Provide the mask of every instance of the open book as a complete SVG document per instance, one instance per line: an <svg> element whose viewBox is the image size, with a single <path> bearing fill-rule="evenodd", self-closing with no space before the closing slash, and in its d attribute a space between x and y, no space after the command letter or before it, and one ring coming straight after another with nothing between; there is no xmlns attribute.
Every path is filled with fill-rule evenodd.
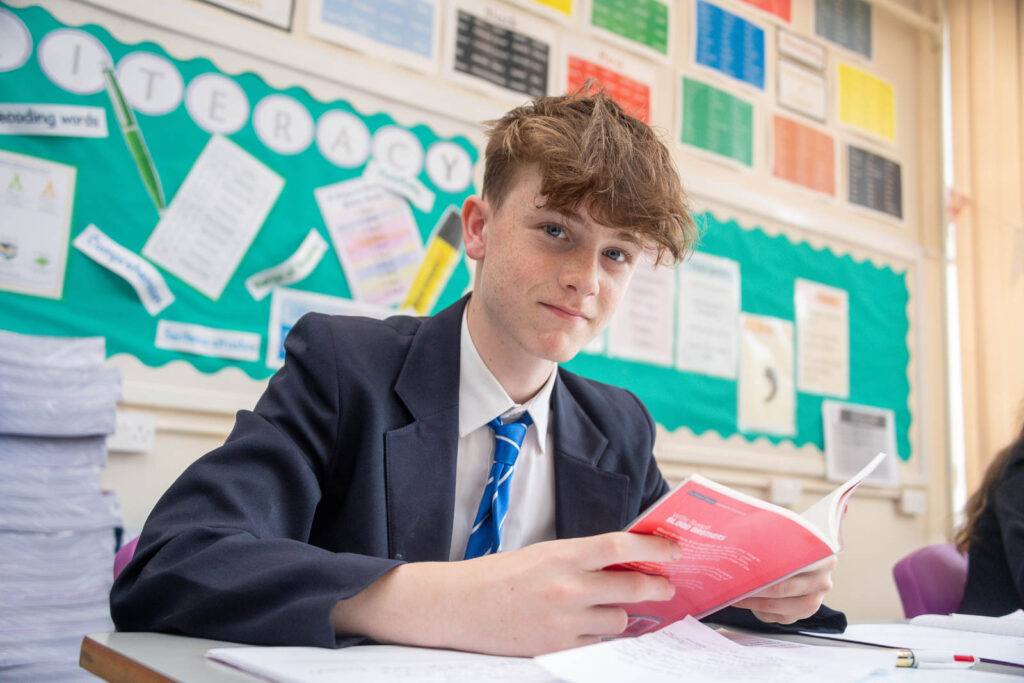
<svg viewBox="0 0 1024 683"><path fill-rule="evenodd" d="M653 505L627 527L626 531L670 537L681 545L685 554L680 561L669 563L633 562L614 566L665 576L677 587L672 600L624 604L631 618L625 635L638 635L657 630L688 615L701 618L799 572L818 561L841 550L840 526L848 497L886 456L880 452L869 464L801 515L779 506L746 495L697 475L688 478Z"/></svg>

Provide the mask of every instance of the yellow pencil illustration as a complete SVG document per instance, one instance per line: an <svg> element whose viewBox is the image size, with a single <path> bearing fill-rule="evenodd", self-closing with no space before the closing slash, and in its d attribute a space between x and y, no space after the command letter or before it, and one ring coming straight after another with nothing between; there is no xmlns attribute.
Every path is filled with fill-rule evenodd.
<svg viewBox="0 0 1024 683"><path fill-rule="evenodd" d="M460 212L451 205L441 217L429 240L424 258L411 286L403 305L403 309L410 309L423 316L430 313L458 263L462 242L462 226Z"/></svg>

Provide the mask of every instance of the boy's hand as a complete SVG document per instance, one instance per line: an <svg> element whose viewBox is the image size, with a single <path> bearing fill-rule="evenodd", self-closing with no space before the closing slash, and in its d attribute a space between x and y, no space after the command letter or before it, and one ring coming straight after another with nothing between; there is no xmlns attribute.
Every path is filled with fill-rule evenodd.
<svg viewBox="0 0 1024 683"><path fill-rule="evenodd" d="M379 642L458 649L505 655L530 656L598 642L602 636L620 635L628 623L625 610L610 604L671 599L675 589L667 579L632 571L612 571L603 568L628 561L666 562L679 559L682 551L675 542L658 536L616 532L597 536L540 543L515 551L453 563L431 562L404 564L390 571L352 598L337 603L330 617L337 633L365 635Z"/></svg>
<svg viewBox="0 0 1024 683"><path fill-rule="evenodd" d="M833 555L807 568L804 572L793 576L754 595L738 602L734 606L749 609L762 622L788 624L813 615L821 605L824 597L832 588L831 575L837 564L837 557Z"/></svg>

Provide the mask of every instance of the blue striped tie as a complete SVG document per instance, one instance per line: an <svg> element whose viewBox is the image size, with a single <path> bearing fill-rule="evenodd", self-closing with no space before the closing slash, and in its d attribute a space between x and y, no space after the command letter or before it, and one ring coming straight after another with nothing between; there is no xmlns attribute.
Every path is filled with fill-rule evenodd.
<svg viewBox="0 0 1024 683"><path fill-rule="evenodd" d="M464 559L469 559L500 551L502 527L508 510L510 482L523 439L533 419L525 412L519 420L508 424L503 424L500 415L487 424L495 433L494 460L468 543Z"/></svg>

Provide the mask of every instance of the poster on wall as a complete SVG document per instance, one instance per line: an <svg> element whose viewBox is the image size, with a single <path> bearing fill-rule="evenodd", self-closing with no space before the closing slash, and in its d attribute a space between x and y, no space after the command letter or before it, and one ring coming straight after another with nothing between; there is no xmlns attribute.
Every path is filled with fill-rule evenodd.
<svg viewBox="0 0 1024 683"><path fill-rule="evenodd" d="M286 30L290 30L294 6L294 0L203 0L206 2L261 21Z"/></svg>
<svg viewBox="0 0 1024 683"><path fill-rule="evenodd" d="M851 204L867 208L889 217L901 220L903 216L902 193L902 177L900 164L881 155L853 145L847 145L847 159L848 197Z"/></svg>
<svg viewBox="0 0 1024 683"><path fill-rule="evenodd" d="M440 35L440 10L438 0L376 0L372 3L355 0L309 0L307 29L310 35L381 59L408 67L424 73L433 74L438 71Z"/></svg>
<svg viewBox="0 0 1024 683"><path fill-rule="evenodd" d="M793 378L793 322L779 318L745 313L740 315L740 354L738 388L738 428L744 432L760 432L778 435L792 435L795 431L796 394Z"/></svg>
<svg viewBox="0 0 1024 683"><path fill-rule="evenodd" d="M896 136L896 104L893 86L888 82L850 64L840 63L838 67L838 86L837 90L839 123L861 132L866 133L886 143L894 143Z"/></svg>
<svg viewBox="0 0 1024 683"><path fill-rule="evenodd" d="M73 166L0 149L0 290L54 299L62 299L77 169Z"/></svg>
<svg viewBox="0 0 1024 683"><path fill-rule="evenodd" d="M858 55L871 59L873 38L872 33L872 8L870 3L865 0L814 0L814 25L816 34Z"/></svg>
<svg viewBox="0 0 1024 683"><path fill-rule="evenodd" d="M775 114L772 123L772 173L776 177L829 196L835 196L835 142L832 136L818 129L789 118Z"/></svg>
<svg viewBox="0 0 1024 683"><path fill-rule="evenodd" d="M712 69L745 84L764 91L765 85L765 30L754 23L705 0L696 0L693 43L695 52L694 60L696 64Z"/></svg>
<svg viewBox="0 0 1024 683"><path fill-rule="evenodd" d="M737 372L738 326L741 301L740 269L738 261L697 251L678 268L677 335L676 366L680 370L727 379L735 379Z"/></svg>
<svg viewBox="0 0 1024 683"><path fill-rule="evenodd" d="M684 76L682 80L682 96L680 142L745 167L753 167L754 131L753 105L748 101L702 81Z"/></svg>
<svg viewBox="0 0 1024 683"><path fill-rule="evenodd" d="M823 73L805 68L787 60L778 60L776 75L776 99L780 106L809 117L823 123L827 120L827 85Z"/></svg>
<svg viewBox="0 0 1024 683"><path fill-rule="evenodd" d="M822 416L824 428L826 480L840 482L845 481L881 452L888 455L864 482L868 484L893 487L899 485L898 456L895 432L895 417L892 410L831 400L825 400L822 405Z"/></svg>
<svg viewBox="0 0 1024 683"><path fill-rule="evenodd" d="M539 19L490 0L471 2L464 0L453 0L449 5L443 72L448 79L483 92L519 102L526 98L542 96L551 92L556 32L552 25Z"/></svg>
<svg viewBox="0 0 1024 683"><path fill-rule="evenodd" d="M584 85L591 78L628 113L645 122L650 123L652 95L655 81L655 70L645 61L592 41L566 40L563 44L565 83L566 92L572 92Z"/></svg>
<svg viewBox="0 0 1024 683"><path fill-rule="evenodd" d="M826 63L826 52L824 46L793 32L780 28L776 32L776 45L778 56L790 59L819 72L824 70Z"/></svg>
<svg viewBox="0 0 1024 683"><path fill-rule="evenodd" d="M849 295L845 290L798 278L795 283L794 300L796 327L797 389L801 392L819 394L844 399L849 397L850 362L849 357Z"/></svg>
<svg viewBox="0 0 1024 683"><path fill-rule="evenodd" d="M791 0L740 0L740 1L761 11L771 16L781 20L787 23L791 21Z"/></svg>
<svg viewBox="0 0 1024 683"><path fill-rule="evenodd" d="M672 35L674 3L667 0L589 0L586 27L596 35L647 58L651 58L664 63L669 63L673 47Z"/></svg>
<svg viewBox="0 0 1024 683"><path fill-rule="evenodd" d="M509 0L523 8L564 24L576 24L579 7L584 0Z"/></svg>
<svg viewBox="0 0 1024 683"><path fill-rule="evenodd" d="M643 259L637 266L615 316L609 325L607 352L609 356L669 367L673 364L675 271L670 267L656 266L647 259Z"/></svg>

